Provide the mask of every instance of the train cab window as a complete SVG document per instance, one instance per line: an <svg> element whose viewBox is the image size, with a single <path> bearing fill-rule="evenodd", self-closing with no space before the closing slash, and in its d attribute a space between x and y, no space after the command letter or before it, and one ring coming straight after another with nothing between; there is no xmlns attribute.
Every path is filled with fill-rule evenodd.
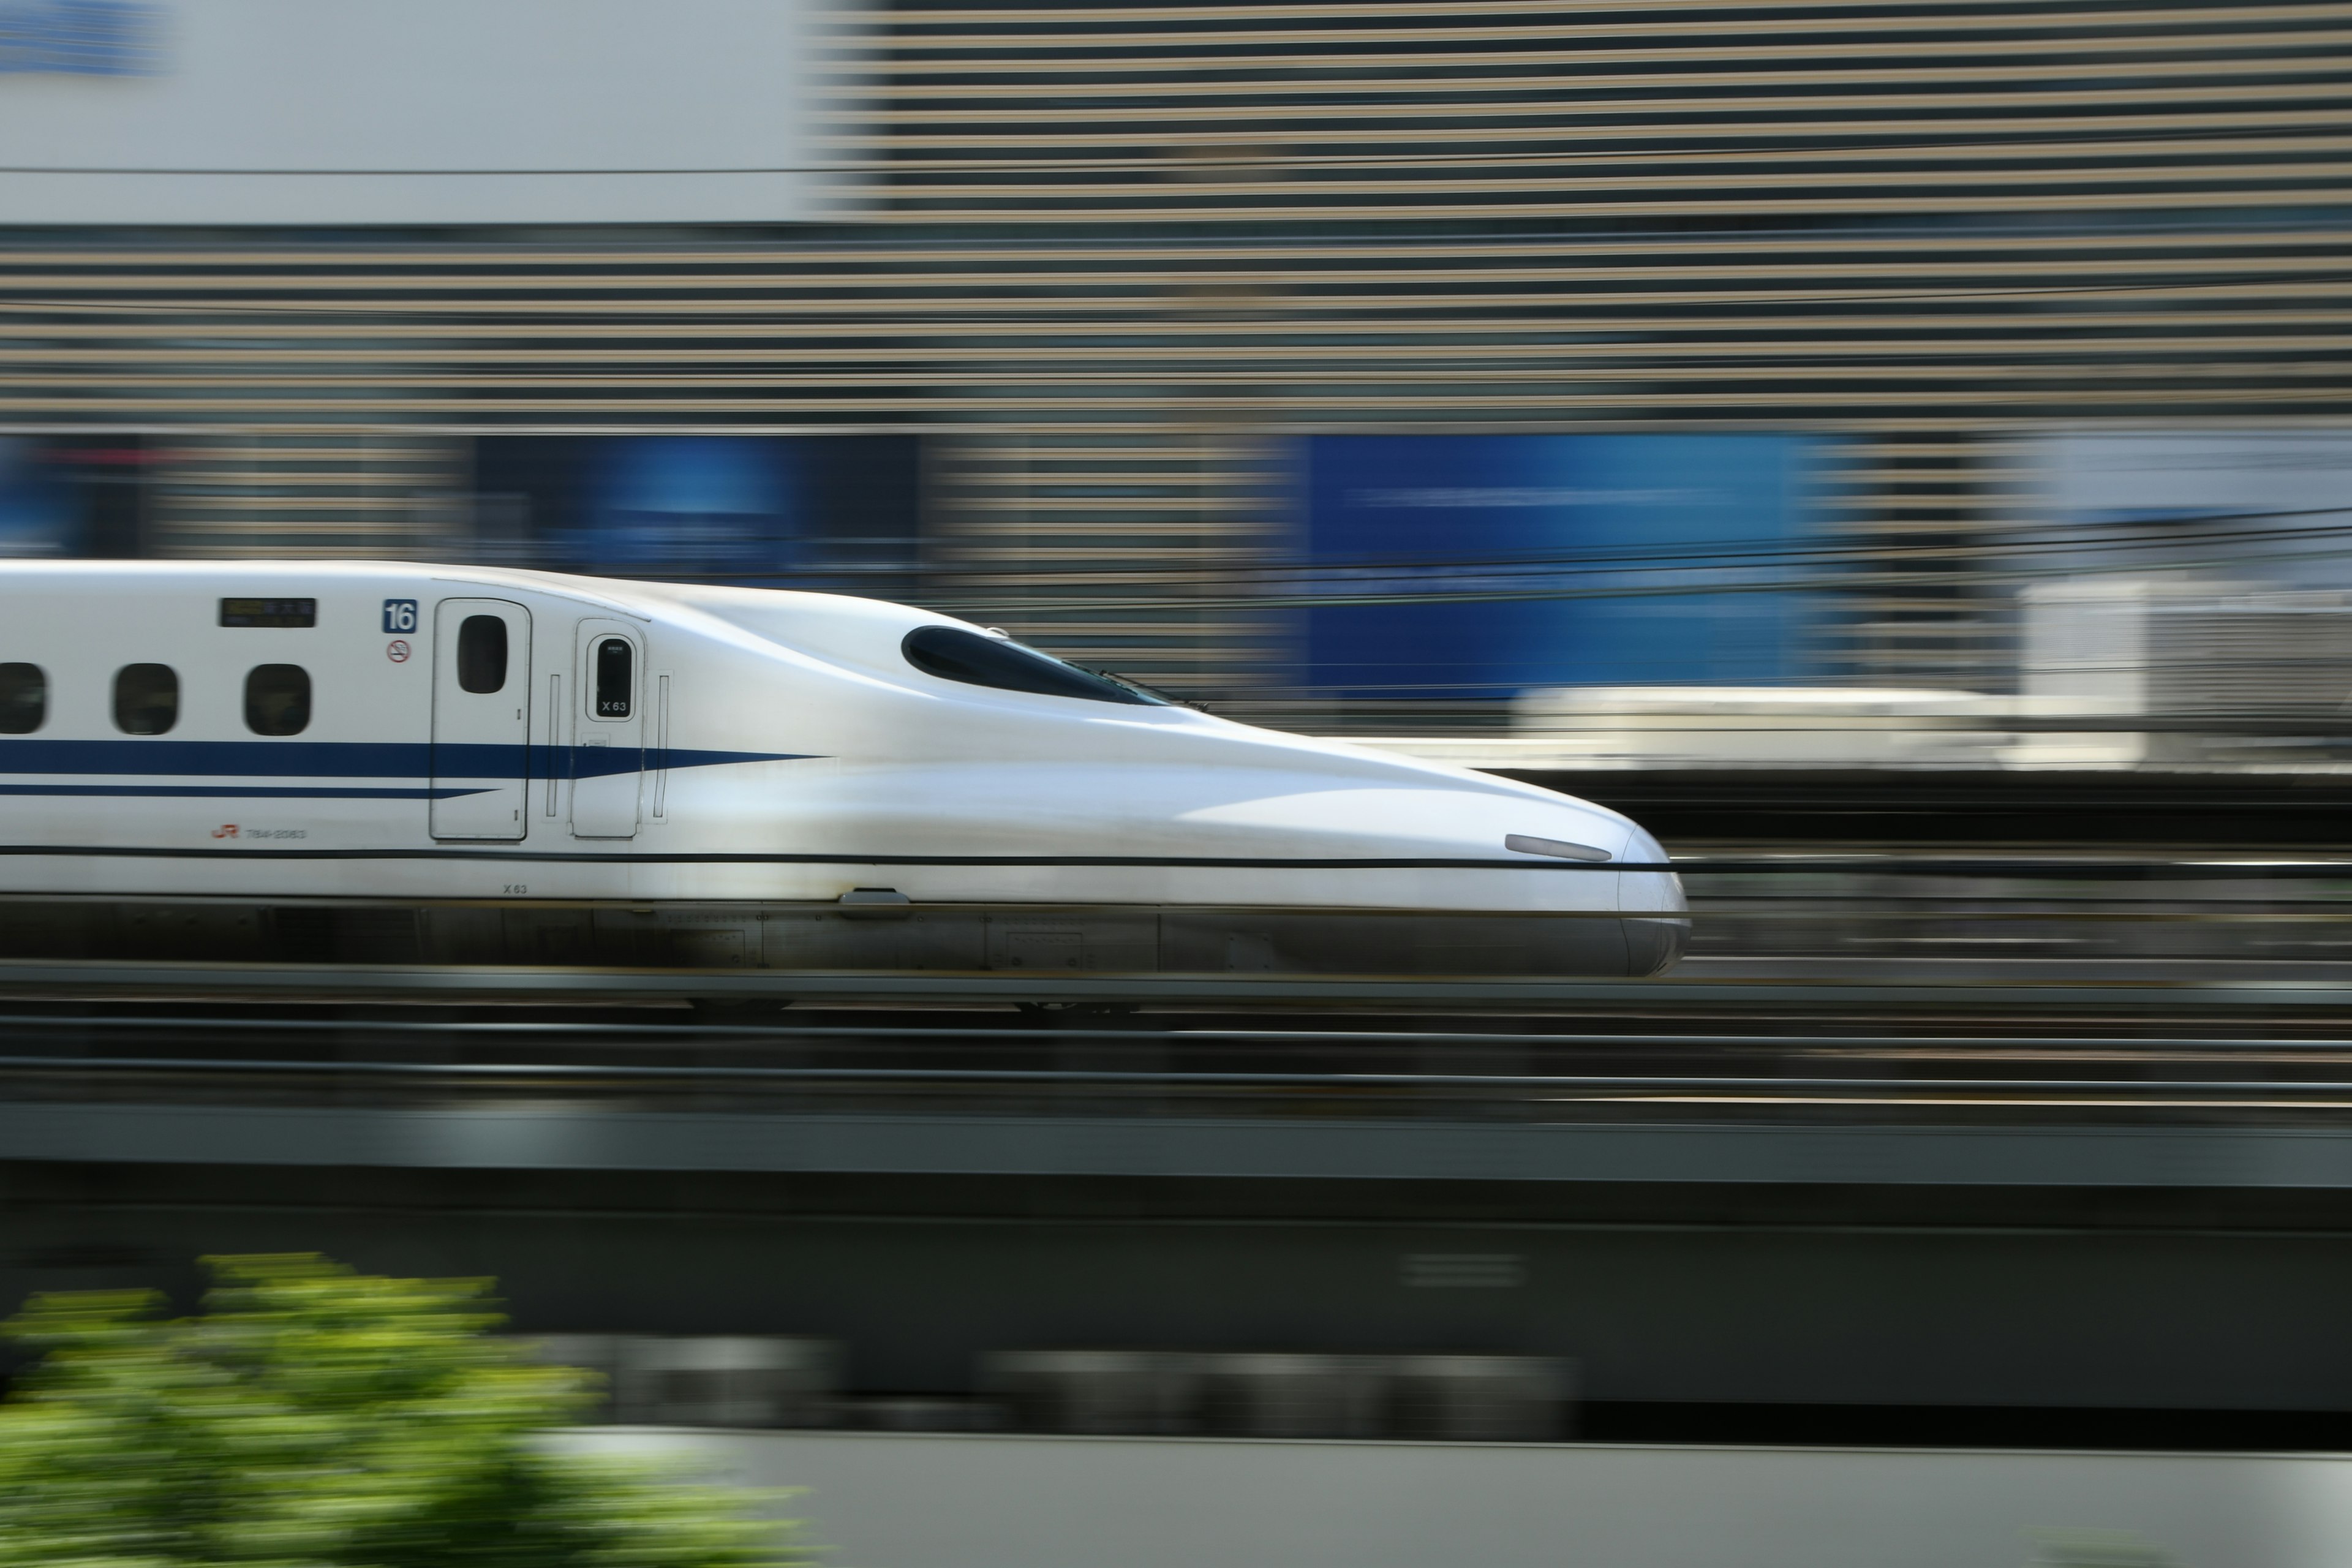
<svg viewBox="0 0 2352 1568"><path fill-rule="evenodd" d="M287 736L301 733L308 726L311 709L311 682L305 669L292 664L267 664L255 667L247 677L245 690L245 717L248 729L258 735Z"/></svg>
<svg viewBox="0 0 2352 1568"><path fill-rule="evenodd" d="M116 727L126 733L137 735L161 735L173 729L178 714L180 694L178 679L172 668L152 662L127 665L116 673L113 689L113 715Z"/></svg>
<svg viewBox="0 0 2352 1568"><path fill-rule="evenodd" d="M1168 705L1145 692L1006 638L946 626L927 626L909 632L902 642L903 656L916 668L941 679L995 689L1122 704L1160 706Z"/></svg>
<svg viewBox="0 0 2352 1568"><path fill-rule="evenodd" d="M633 706L633 646L625 638L612 637L600 640L593 652L594 716L601 719L625 719L631 716Z"/></svg>
<svg viewBox="0 0 2352 1568"><path fill-rule="evenodd" d="M37 731L45 721L47 691L45 672L37 665L20 662L0 663L0 734L24 734Z"/></svg>
<svg viewBox="0 0 2352 1568"><path fill-rule="evenodd" d="M502 689L507 680L509 658L508 627L504 618L490 614L467 616L459 626L457 657L457 674L461 689L471 694L493 694Z"/></svg>

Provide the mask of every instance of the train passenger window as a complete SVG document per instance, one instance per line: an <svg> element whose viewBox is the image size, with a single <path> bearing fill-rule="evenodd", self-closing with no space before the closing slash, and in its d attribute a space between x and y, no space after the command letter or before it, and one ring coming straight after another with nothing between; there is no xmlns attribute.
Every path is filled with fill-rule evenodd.
<svg viewBox="0 0 2352 1568"><path fill-rule="evenodd" d="M176 723L180 696L177 674L166 665L141 662L121 668L115 676L113 690L113 718L119 730L135 735L159 735L168 732Z"/></svg>
<svg viewBox="0 0 2352 1568"><path fill-rule="evenodd" d="M508 628L504 618L490 614L467 616L459 626L457 660L458 684L463 691L474 694L493 694L503 689L507 679L509 658Z"/></svg>
<svg viewBox="0 0 2352 1568"><path fill-rule="evenodd" d="M603 719L625 719L631 715L633 694L633 647L626 639L615 637L602 639L595 647L593 664L595 717Z"/></svg>
<svg viewBox="0 0 2352 1568"><path fill-rule="evenodd" d="M308 727L311 707L311 682L303 668L289 664L267 664L256 667L247 675L245 690L245 719L249 729L257 734L274 736L298 735Z"/></svg>
<svg viewBox="0 0 2352 1568"><path fill-rule="evenodd" d="M990 688L1129 705L1168 705L1160 700L1108 676L1092 672L1009 639L950 626L927 625L906 635L901 649L908 662L925 672L942 679Z"/></svg>
<svg viewBox="0 0 2352 1568"><path fill-rule="evenodd" d="M37 665L13 661L0 665L0 734L26 734L38 730L46 719L47 692L46 674Z"/></svg>

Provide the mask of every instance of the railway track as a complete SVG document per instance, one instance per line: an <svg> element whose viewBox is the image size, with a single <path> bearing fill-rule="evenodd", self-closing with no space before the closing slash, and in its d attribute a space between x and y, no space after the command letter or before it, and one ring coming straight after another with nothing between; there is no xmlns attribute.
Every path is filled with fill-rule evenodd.
<svg viewBox="0 0 2352 1568"><path fill-rule="evenodd" d="M26 1010L0 1016L0 1096L10 1100L487 1105L519 1103L814 1111L872 1109L969 1113L1362 1117L1568 1121L1661 1116L1742 1119L1829 1115L1860 1109L1930 1121L2050 1116L2165 1120L2208 1115L2336 1124L2352 1112L2352 1034L1819 1033L1559 1030L1523 1017L1464 1028L1132 1020L1104 1028L1059 1019L1034 1026L976 1015L835 1015L754 1026L702 1025L656 1013L601 1021L523 1009L508 1017L289 1016L282 1010L176 1012L114 1009L98 1014Z"/></svg>
<svg viewBox="0 0 2352 1568"><path fill-rule="evenodd" d="M1668 977L1640 981L1496 978L697 970L588 967L0 960L0 996L62 1001L141 998L252 1002L588 1005L723 1002L909 1006L1540 1013L1941 1007L1982 1012L2183 1009L2312 1011L2352 1007L2352 966L2334 963L2130 960L1822 959L1804 957L1695 958Z"/></svg>

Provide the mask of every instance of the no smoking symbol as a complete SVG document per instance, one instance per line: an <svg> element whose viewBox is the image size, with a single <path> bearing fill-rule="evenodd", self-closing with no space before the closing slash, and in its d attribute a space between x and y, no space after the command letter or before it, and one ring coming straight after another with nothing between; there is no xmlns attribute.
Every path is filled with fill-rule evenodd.
<svg viewBox="0 0 2352 1568"><path fill-rule="evenodd" d="M411 656L412 650L410 643L406 639L394 638L390 641L386 649L387 658L393 662L399 663L407 661Z"/></svg>

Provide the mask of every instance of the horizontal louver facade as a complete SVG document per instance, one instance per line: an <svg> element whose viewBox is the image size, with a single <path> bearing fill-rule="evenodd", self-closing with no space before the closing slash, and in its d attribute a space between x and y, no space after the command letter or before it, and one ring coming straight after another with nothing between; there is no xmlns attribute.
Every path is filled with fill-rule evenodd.
<svg viewBox="0 0 2352 1568"><path fill-rule="evenodd" d="M464 537L468 433L488 430L875 430L925 435L923 550L905 589L1181 689L1318 712L1292 646L1286 443L1301 434L1358 430L1806 430L1844 437L1826 493L1837 604L1816 667L1855 679L1969 686L2002 665L2000 542L2035 521L2007 460L2026 433L2064 424L2300 428L2340 418L2352 336L2352 5L1994 4L1284 4L961 6L908 1L878 12L832 132L842 161L870 172L868 205L835 224L761 229L336 234L15 231L0 249L0 420L16 428L144 431L156 480L150 538L171 552L432 552Z"/></svg>

